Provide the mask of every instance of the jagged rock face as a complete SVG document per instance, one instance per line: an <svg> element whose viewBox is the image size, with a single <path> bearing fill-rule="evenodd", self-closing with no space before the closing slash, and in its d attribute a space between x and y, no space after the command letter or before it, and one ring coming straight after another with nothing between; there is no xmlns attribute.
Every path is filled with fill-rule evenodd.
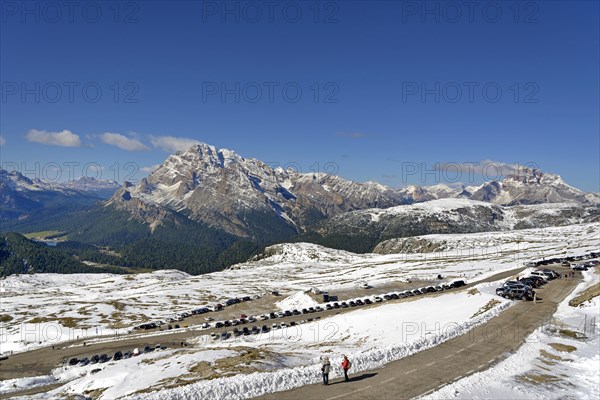
<svg viewBox="0 0 600 400"><path fill-rule="evenodd" d="M219 227L230 233L243 237L257 236L254 224L267 223L275 228L297 232L309 224L341 212L374 207L387 207L407 202L402 196L387 187L374 183L356 183L325 174L301 174L281 169L273 169L256 159L246 159L229 150L221 150L209 145L199 144L186 151L171 156L147 178L129 190L130 196L144 203L162 207L187 215L192 220ZM110 203L117 204L123 201L123 195L117 192Z"/></svg>
<svg viewBox="0 0 600 400"><path fill-rule="evenodd" d="M135 210L136 206L151 205L182 214L194 221L205 223L241 237L256 237L270 230L294 232L302 232L315 223L347 212L372 208L385 208L446 198L467 198L502 205L573 201L588 204L598 200L598 196L586 194L565 184L560 177L535 170L523 169L520 174L507 177L502 182L492 181L478 187L451 187L440 185L427 187L411 186L400 189L393 189L374 182L360 183L348 181L339 177L322 173L304 174L272 168L256 159L246 159L232 151L200 143L185 151L169 156L163 164L137 185L128 189L130 200L125 200L122 193L117 193L109 203L137 200L127 208L135 215L141 218ZM152 218L145 212L143 220L147 221Z"/></svg>

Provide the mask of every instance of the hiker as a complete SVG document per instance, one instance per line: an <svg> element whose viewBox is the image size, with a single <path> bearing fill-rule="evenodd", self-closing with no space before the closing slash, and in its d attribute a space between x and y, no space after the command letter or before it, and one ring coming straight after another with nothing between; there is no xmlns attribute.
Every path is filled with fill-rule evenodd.
<svg viewBox="0 0 600 400"><path fill-rule="evenodd" d="M326 356L322 356L322 365L321 370L322 374L323 382L324 385L328 385L329 380L330 364L329 358Z"/></svg>
<svg viewBox="0 0 600 400"><path fill-rule="evenodd" d="M348 375L348 371L351 367L351 363L347 356L345 355L343 355L343 360L341 365L344 372L345 382L349 381Z"/></svg>

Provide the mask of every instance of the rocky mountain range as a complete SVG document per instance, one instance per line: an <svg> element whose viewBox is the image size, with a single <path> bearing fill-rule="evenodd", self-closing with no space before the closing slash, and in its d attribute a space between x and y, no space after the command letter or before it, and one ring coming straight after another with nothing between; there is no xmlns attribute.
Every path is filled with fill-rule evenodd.
<svg viewBox="0 0 600 400"><path fill-rule="evenodd" d="M7 171L0 168L0 220L8 220L25 218L33 212L41 210L53 210L57 212L62 212L79 207L90 206L96 202L111 195L119 186L116 182L100 180L92 178L82 178L73 181L62 183L45 182L37 178L31 179L16 171Z"/></svg>
<svg viewBox="0 0 600 400"><path fill-rule="evenodd" d="M85 178L70 183L50 183L28 178L16 172L0 171L0 197L2 229L25 233L52 230L64 233L72 244L64 244L99 262L120 263L129 268L175 268L195 274L222 268L247 259L267 245L284 242L303 241L355 252L372 252L378 244L390 239L435 233L462 233L518 229L598 221L600 210L598 194L585 193L566 184L559 176L535 170L522 170L519 174L473 187L429 186L412 186L396 189L373 182L354 182L326 173L303 173L271 167L256 159L244 158L233 151L200 144L170 156L146 178L135 184L124 182L109 199L101 201L100 197L115 190L116 183ZM105 248L111 248L115 255L106 260Z"/></svg>
<svg viewBox="0 0 600 400"><path fill-rule="evenodd" d="M373 182L362 183L349 181L337 176L320 173L299 173L271 167L256 159L247 159L230 150L220 149L204 144L198 144L186 151L172 155L152 173L136 185L126 184L109 200L108 205L128 211L136 218L152 226L158 225L173 212L185 215L191 220L217 227L239 237L259 238L272 232L302 233L317 223L349 212L374 208L384 209L392 207L446 198L466 199L498 205L513 205L569 202L587 206L600 204L600 196L583 192L566 184L558 175L544 173L536 169L522 169L518 175L508 176L501 181L491 181L479 186L453 188L445 185L425 186L411 186L395 189Z"/></svg>

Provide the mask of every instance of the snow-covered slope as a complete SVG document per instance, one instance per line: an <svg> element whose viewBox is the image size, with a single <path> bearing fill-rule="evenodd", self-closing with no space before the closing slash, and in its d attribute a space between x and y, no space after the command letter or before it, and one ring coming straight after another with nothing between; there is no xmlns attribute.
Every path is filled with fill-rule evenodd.
<svg viewBox="0 0 600 400"><path fill-rule="evenodd" d="M463 199L452 199L448 198L409 205L398 206L385 209L369 209L345 213L331 218L319 224L312 229L313 237L318 243L330 244L338 248L349 250L351 246L356 251L370 251L381 242L391 239L434 234L485 232L568 225L580 223L600 221L600 206L585 206L573 203L567 204L561 203L538 205L524 205L508 207L485 202Z"/></svg>

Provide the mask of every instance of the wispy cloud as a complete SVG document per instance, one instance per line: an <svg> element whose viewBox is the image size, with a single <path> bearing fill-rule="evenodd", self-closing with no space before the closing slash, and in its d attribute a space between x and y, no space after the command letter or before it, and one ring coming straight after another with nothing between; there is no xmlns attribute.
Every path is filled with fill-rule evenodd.
<svg viewBox="0 0 600 400"><path fill-rule="evenodd" d="M336 132L336 136L345 138L360 139L365 138L369 136L369 134L362 132Z"/></svg>
<svg viewBox="0 0 600 400"><path fill-rule="evenodd" d="M145 173L151 173L155 171L159 166L160 168L160 164L158 164L154 165L145 167L141 167L140 170L141 171Z"/></svg>
<svg viewBox="0 0 600 400"><path fill-rule="evenodd" d="M455 163L453 162L437 163L434 165L435 169L443 171L457 171L463 173L467 173L470 175L481 175L486 177L493 176L499 177L518 174L523 171L524 168L536 168L535 163L517 164L519 163L511 163L489 160L483 160L478 162L459 162Z"/></svg>
<svg viewBox="0 0 600 400"><path fill-rule="evenodd" d="M185 151L194 145L202 143L196 139L167 136L151 136L151 143L155 148L159 148L167 152L172 153L178 151Z"/></svg>
<svg viewBox="0 0 600 400"><path fill-rule="evenodd" d="M118 133L113 133L107 132L100 135L100 138L103 143L118 147L118 148L129 151L149 151L150 148L137 139L128 137Z"/></svg>
<svg viewBox="0 0 600 400"><path fill-rule="evenodd" d="M45 144L52 145L67 147L80 147L83 145L79 136L75 134L69 130L65 130L58 132L51 132L49 131L32 129L27 133L26 137L29 142L33 142Z"/></svg>
<svg viewBox="0 0 600 400"><path fill-rule="evenodd" d="M3 135L0 134L0 145L4 145L6 144L6 140Z"/></svg>

